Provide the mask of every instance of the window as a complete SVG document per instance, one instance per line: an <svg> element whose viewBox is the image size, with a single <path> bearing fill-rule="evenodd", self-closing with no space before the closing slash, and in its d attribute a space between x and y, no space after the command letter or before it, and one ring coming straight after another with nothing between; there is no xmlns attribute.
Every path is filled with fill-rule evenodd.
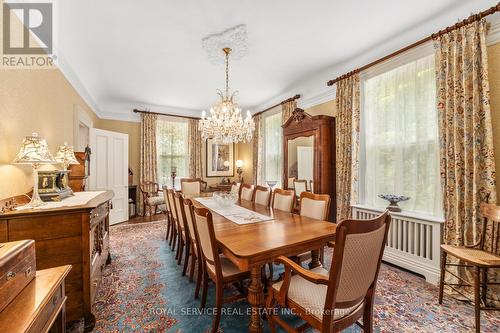
<svg viewBox="0 0 500 333"><path fill-rule="evenodd" d="M263 171L263 177L262 181L265 185L267 181L277 181L276 187L281 187L282 173L282 162L283 158L282 149L282 115L281 111L274 113L271 112L264 116L264 131L263 150L264 164L262 169Z"/></svg>
<svg viewBox="0 0 500 333"><path fill-rule="evenodd" d="M158 119L157 124L157 156L158 180L161 185L167 185L171 186L172 182L171 177L172 167L176 167L176 172L175 185L180 187L180 179L189 176L188 171L188 124L186 121Z"/></svg>
<svg viewBox="0 0 500 333"><path fill-rule="evenodd" d="M441 216L438 147L437 112L435 103L436 88L434 55L429 55L415 60L385 72L363 78L362 93L362 104L361 177L360 188L361 200L363 204L376 207L386 207L388 202L379 198L377 194L393 194L410 196L411 200L398 204L405 210Z"/></svg>

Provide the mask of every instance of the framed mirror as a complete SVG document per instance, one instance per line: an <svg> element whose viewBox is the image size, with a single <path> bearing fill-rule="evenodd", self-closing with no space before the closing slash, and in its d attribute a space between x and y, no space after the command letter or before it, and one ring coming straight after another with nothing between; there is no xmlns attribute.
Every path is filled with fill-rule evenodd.
<svg viewBox="0 0 500 333"><path fill-rule="evenodd" d="M331 198L331 210L329 214L329 221L335 221L336 202L335 177L336 177L335 164L335 118L326 115L312 116L308 114L298 107L283 125L283 177L282 184L285 189L294 189L298 198L302 192L306 191L318 194L329 194Z"/></svg>

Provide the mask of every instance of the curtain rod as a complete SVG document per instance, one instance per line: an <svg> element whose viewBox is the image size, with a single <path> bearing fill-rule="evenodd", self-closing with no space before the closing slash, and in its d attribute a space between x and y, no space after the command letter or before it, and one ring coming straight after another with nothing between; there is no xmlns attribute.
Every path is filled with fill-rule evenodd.
<svg viewBox="0 0 500 333"><path fill-rule="evenodd" d="M474 14L463 20L459 22L454 25L450 26L414 43L403 48L386 56L385 56L366 65L354 70L347 73L327 82L327 86L331 86L339 81L365 70L411 49L432 40L437 38L454 30L458 29L466 25L474 22L500 11L500 1L497 5L490 8L477 14Z"/></svg>
<svg viewBox="0 0 500 333"><path fill-rule="evenodd" d="M267 108L252 115L252 117L254 117L272 109L285 103L293 101L298 99L302 96L300 94L296 94L296 95L285 100L272 106Z"/></svg>
<svg viewBox="0 0 500 333"><path fill-rule="evenodd" d="M202 118L196 117L186 116L182 115L172 114L163 113L148 111L133 109L133 112L136 113L152 114L159 115L175 117L191 119L199 120Z"/></svg>

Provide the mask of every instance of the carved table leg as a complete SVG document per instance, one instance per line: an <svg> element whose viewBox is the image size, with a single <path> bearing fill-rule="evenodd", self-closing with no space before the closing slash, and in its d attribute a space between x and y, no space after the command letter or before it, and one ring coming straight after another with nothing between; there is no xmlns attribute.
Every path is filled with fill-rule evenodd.
<svg viewBox="0 0 500 333"><path fill-rule="evenodd" d="M248 288L248 300L252 307L252 311L251 315L249 328L249 332L256 333L262 332L262 325L260 315L260 310L263 303L264 298L263 289L261 281L261 266L256 266L251 269L251 282Z"/></svg>
<svg viewBox="0 0 500 333"><path fill-rule="evenodd" d="M311 261L308 266L309 266L309 269L314 269L314 268L322 266L322 265L319 259L320 259L320 253L319 249L317 250L312 250L311 253Z"/></svg>

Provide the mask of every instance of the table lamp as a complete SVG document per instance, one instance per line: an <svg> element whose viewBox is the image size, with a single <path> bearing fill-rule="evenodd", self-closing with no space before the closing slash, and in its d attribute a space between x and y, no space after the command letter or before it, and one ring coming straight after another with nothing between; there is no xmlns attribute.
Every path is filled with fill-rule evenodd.
<svg viewBox="0 0 500 333"><path fill-rule="evenodd" d="M79 164L74 154L74 150L72 146L68 146L68 142L64 142L64 145L58 147L57 153L54 159L58 162L64 165L64 170L68 169L69 165L72 165Z"/></svg>
<svg viewBox="0 0 500 333"><path fill-rule="evenodd" d="M56 163L49 150L46 140L38 136L37 132L24 138L22 145L18 154L14 161L15 164L31 164L33 168L34 183L33 192L30 203L25 206L28 208L33 208L44 204L39 195L38 190L38 169L41 164L52 164Z"/></svg>
<svg viewBox="0 0 500 333"><path fill-rule="evenodd" d="M241 177L243 171L242 168L244 164L243 160L237 160L235 163L237 168L237 172L239 177L239 181L240 183L242 179L242 175Z"/></svg>

